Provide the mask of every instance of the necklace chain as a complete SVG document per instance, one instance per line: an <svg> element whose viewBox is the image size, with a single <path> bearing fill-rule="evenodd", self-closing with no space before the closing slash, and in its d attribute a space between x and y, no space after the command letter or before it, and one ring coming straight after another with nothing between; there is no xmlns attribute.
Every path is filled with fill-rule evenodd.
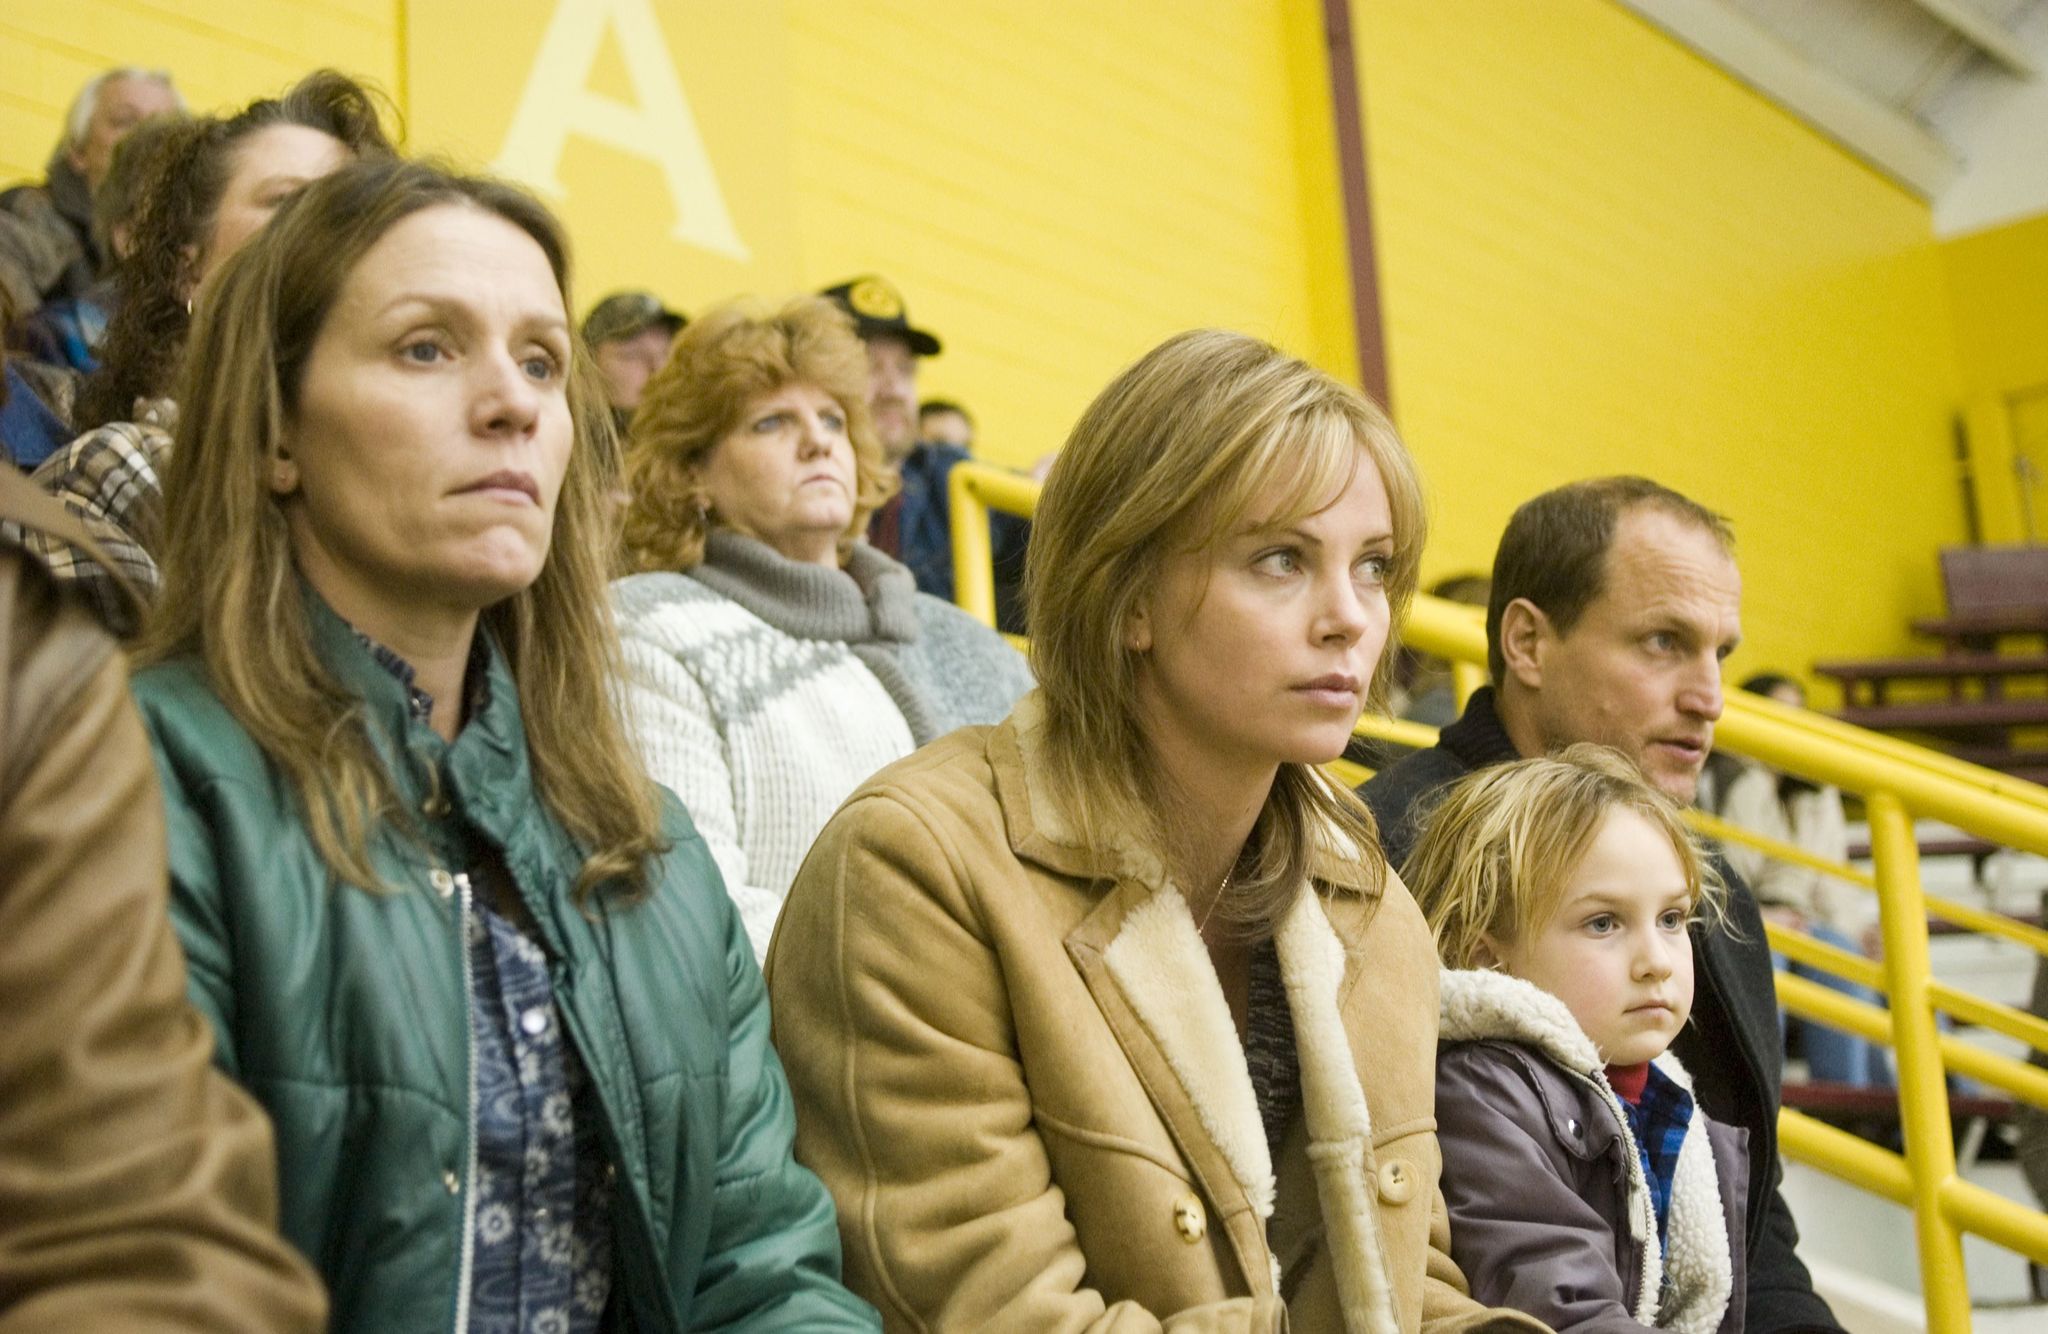
<svg viewBox="0 0 2048 1334"><path fill-rule="evenodd" d="M1211 903L1198 924L1198 935L1205 935L1207 926L1234 879L1235 869L1234 864L1223 878Z"/></svg>

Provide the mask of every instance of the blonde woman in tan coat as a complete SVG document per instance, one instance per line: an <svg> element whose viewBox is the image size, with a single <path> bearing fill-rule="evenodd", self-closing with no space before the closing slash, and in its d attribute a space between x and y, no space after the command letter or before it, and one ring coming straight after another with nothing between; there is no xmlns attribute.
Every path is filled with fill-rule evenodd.
<svg viewBox="0 0 2048 1334"><path fill-rule="evenodd" d="M1424 512L1412 464L1384 415L1355 391L1251 338L1211 330L1175 337L1126 370L1087 410L1053 470L1037 516L1028 582L1039 688L1000 726L959 731L895 764L862 787L827 825L791 889L768 960L775 1034L798 1107L797 1156L825 1180L838 1206L847 1282L880 1309L890 1330L1438 1331L1542 1326L1474 1304L1447 1252L1432 1108L1438 972L1427 926L1382 857L1368 811L1316 767L1341 753L1415 586Z"/></svg>

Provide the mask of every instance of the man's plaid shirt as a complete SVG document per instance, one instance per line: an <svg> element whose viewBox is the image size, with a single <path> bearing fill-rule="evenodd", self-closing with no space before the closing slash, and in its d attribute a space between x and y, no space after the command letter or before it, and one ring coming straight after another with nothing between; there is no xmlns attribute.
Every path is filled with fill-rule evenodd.
<svg viewBox="0 0 2048 1334"><path fill-rule="evenodd" d="M85 434L49 458L33 475L33 480L78 517L145 604L153 601L159 582L153 551L157 548L163 523L161 470L171 442L165 411L155 410L139 422L110 423ZM48 567L56 578L74 588L117 636L127 637L139 629L134 601L110 571L65 543L32 531L21 535L22 545Z"/></svg>

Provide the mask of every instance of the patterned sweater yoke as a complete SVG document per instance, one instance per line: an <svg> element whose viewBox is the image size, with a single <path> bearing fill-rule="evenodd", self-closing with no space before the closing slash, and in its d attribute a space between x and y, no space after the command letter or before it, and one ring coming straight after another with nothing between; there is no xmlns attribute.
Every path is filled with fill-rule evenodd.
<svg viewBox="0 0 2048 1334"><path fill-rule="evenodd" d="M632 575L613 586L628 673L626 689L635 734L651 774L681 797L708 843L760 954L764 952L782 900L811 843L833 811L863 780L924 742L960 726L999 721L1031 684L1020 654L966 614L916 591L904 567L862 544L843 570L797 564L751 538L715 530L703 565L687 574Z"/></svg>

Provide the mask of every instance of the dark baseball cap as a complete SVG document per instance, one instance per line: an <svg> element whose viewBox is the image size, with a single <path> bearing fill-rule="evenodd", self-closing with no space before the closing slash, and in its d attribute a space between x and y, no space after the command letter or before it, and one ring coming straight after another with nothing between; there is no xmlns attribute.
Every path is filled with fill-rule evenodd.
<svg viewBox="0 0 2048 1334"><path fill-rule="evenodd" d="M854 317L859 335L864 339L878 335L893 335L904 339L916 355L935 356L941 352L941 343L937 336L911 325L901 293L887 280L875 275L867 275L822 290L821 295L833 300Z"/></svg>
<svg viewBox="0 0 2048 1334"><path fill-rule="evenodd" d="M662 325L672 336L687 324L686 316L666 307L655 294L645 291L631 290L610 294L594 306L584 321L582 332L585 343L590 346L636 336L650 328Z"/></svg>

